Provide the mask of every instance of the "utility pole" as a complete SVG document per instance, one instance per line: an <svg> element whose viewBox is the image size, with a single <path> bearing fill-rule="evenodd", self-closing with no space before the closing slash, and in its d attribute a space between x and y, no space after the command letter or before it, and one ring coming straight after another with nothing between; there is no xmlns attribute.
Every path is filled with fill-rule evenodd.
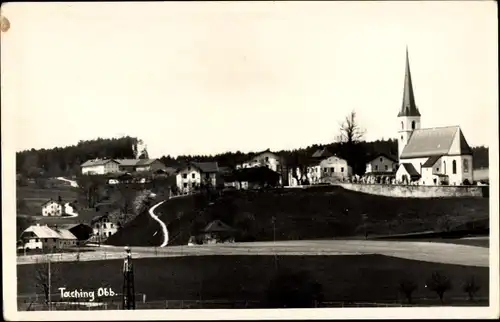
<svg viewBox="0 0 500 322"><path fill-rule="evenodd" d="M130 249L126 245L125 250L127 255L124 260L123 273L124 279L122 299L122 310L135 310L135 295L134 280L132 260Z"/></svg>
<svg viewBox="0 0 500 322"><path fill-rule="evenodd" d="M50 256L48 256L48 310L51 311L51 263Z"/></svg>

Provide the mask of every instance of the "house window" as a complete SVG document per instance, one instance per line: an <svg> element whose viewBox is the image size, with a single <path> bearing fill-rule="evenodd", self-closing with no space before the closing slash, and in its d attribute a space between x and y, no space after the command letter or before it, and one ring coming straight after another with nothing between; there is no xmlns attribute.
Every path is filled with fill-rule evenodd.
<svg viewBox="0 0 500 322"><path fill-rule="evenodd" d="M269 157L265 157L265 161L268 162L269 161Z"/></svg>
<svg viewBox="0 0 500 322"><path fill-rule="evenodd" d="M35 240L35 242L39 242L40 241L37 237Z"/></svg>
<svg viewBox="0 0 500 322"><path fill-rule="evenodd" d="M385 169L387 172L388 168L388 165L385 165Z"/></svg>
<svg viewBox="0 0 500 322"><path fill-rule="evenodd" d="M192 176L193 180L195 177L195 173L193 173Z"/></svg>
<svg viewBox="0 0 500 322"><path fill-rule="evenodd" d="M187 183L184 183L183 186L185 188L187 188Z"/></svg>
<svg viewBox="0 0 500 322"><path fill-rule="evenodd" d="M194 181L192 184L193 189L194 188L196 187L196 183Z"/></svg>
<svg viewBox="0 0 500 322"><path fill-rule="evenodd" d="M44 241L47 242L48 242L48 239L46 237Z"/></svg>
<svg viewBox="0 0 500 322"><path fill-rule="evenodd" d="M468 170L469 167L468 164L468 160L466 159L464 159L463 162L463 168L464 172L468 172L469 168Z"/></svg>
<svg viewBox="0 0 500 322"><path fill-rule="evenodd" d="M412 121L412 130L416 129L415 128L415 121Z"/></svg>
<svg viewBox="0 0 500 322"><path fill-rule="evenodd" d="M457 170L456 160L453 160L452 165L452 173L455 174L456 174Z"/></svg>
<svg viewBox="0 0 500 322"><path fill-rule="evenodd" d="M401 124L401 129L404 129L404 125L402 121ZM402 138L402 137L401 136L401 138Z"/></svg>
<svg viewBox="0 0 500 322"><path fill-rule="evenodd" d="M324 168L324 172L326 173L327 172L327 168Z"/></svg>
<svg viewBox="0 0 500 322"><path fill-rule="evenodd" d="M333 167L330 169L332 174L334 171L334 167Z"/></svg>
<svg viewBox="0 0 500 322"><path fill-rule="evenodd" d="M206 173L205 177L207 178L205 179L209 179L210 178L210 174L208 173Z"/></svg>
<svg viewBox="0 0 500 322"><path fill-rule="evenodd" d="M403 136L401 136L401 141L403 141Z"/></svg>
<svg viewBox="0 0 500 322"><path fill-rule="evenodd" d="M384 161L383 160L382 156L380 159L380 162Z"/></svg>
<svg viewBox="0 0 500 322"><path fill-rule="evenodd" d="M183 174L183 178L186 179L187 178L187 174Z"/></svg>
<svg viewBox="0 0 500 322"><path fill-rule="evenodd" d="M377 172L378 168L378 165L375 165L375 169Z"/></svg>
<svg viewBox="0 0 500 322"><path fill-rule="evenodd" d="M341 167L341 172L344 172L344 167Z"/></svg>
<svg viewBox="0 0 500 322"><path fill-rule="evenodd" d="M436 168L436 172L439 172L439 168L440 167Z"/></svg>

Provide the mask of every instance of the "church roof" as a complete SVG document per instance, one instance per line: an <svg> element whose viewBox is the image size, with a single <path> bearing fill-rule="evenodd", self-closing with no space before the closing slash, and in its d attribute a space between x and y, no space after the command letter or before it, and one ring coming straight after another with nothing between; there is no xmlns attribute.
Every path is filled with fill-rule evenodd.
<svg viewBox="0 0 500 322"><path fill-rule="evenodd" d="M436 162L442 157L441 155L437 155L429 158L423 163L422 167L424 168L428 168L433 167Z"/></svg>
<svg viewBox="0 0 500 322"><path fill-rule="evenodd" d="M398 117L407 116L421 116L419 111L416 105L414 95L412 82L409 61L408 52L408 48L406 48L406 64L405 75L404 86L403 99L401 109L399 113L398 112Z"/></svg>
<svg viewBox="0 0 500 322"><path fill-rule="evenodd" d="M401 165L405 168L406 172L412 177L419 177L420 175L419 173L411 163L402 163Z"/></svg>
<svg viewBox="0 0 500 322"><path fill-rule="evenodd" d="M471 155L472 151L461 131L459 126L449 126L447 127L443 127L423 129L418 129L413 131L407 144L403 149L400 159L404 159L425 157L449 155Z"/></svg>

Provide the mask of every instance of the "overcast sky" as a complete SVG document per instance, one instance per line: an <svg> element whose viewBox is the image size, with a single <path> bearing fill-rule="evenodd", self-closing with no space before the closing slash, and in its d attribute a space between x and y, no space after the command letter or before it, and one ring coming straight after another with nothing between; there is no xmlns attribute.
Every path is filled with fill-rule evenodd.
<svg viewBox="0 0 500 322"><path fill-rule="evenodd" d="M406 44L408 45L416 102L421 112L423 127L460 125L470 145L490 145L490 140L495 140L498 108L497 23L496 3L492 1L420 2L307 2L245 2L57 3L13 3L2 6L2 13L10 20L11 26L2 36L2 125L9 126L9 132L2 126L3 134L16 139L16 150L72 145L81 140L103 137L136 136L144 140L151 156L187 154L213 154L226 151L275 150L296 148L332 142L338 132L338 122L353 109L357 111L360 123L367 131L366 140L397 137L397 116L402 100Z"/></svg>

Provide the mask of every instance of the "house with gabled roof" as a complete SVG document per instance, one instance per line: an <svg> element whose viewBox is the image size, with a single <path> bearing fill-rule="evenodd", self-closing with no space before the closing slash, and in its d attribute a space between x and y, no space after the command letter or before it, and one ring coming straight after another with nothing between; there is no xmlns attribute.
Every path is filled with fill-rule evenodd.
<svg viewBox="0 0 500 322"><path fill-rule="evenodd" d="M217 185L217 175L219 172L219 167L217 162L190 162L185 165L179 168L176 173L176 183L178 190L182 193L189 193L199 188L202 184L209 185L216 187Z"/></svg>
<svg viewBox="0 0 500 322"><path fill-rule="evenodd" d="M46 225L35 224L29 227L22 232L20 236L21 248L28 249L26 250L35 249L54 250L73 246L77 245L77 239L68 229L62 228L52 228Z"/></svg>
<svg viewBox="0 0 500 322"><path fill-rule="evenodd" d="M256 153L247 161L241 164L236 165L236 169L255 167L260 167L264 166L276 172L281 173L281 166L282 164L280 156L270 151L270 149L266 149L266 150Z"/></svg>
<svg viewBox="0 0 500 322"><path fill-rule="evenodd" d="M88 160L81 165L81 170L83 175L102 175L110 173L114 173L119 172L119 164L116 160L110 159L94 159Z"/></svg>
<svg viewBox="0 0 500 322"><path fill-rule="evenodd" d="M398 162L397 157L386 153L377 153L379 154L372 155L366 165L365 175L370 176L370 175L375 176L394 176L396 171L398 167Z"/></svg>
<svg viewBox="0 0 500 322"><path fill-rule="evenodd" d="M402 105L398 115L400 127L398 131L398 141L399 167L396 173L396 181L403 182L403 176L415 171L410 170L412 166L420 176L418 184L427 185L437 185L442 184L459 185L473 183L473 163L472 150L468 144L462 131L459 126L449 126L430 128L421 128L421 114L415 102L415 98L409 65L408 50L406 50L406 66Z"/></svg>
<svg viewBox="0 0 500 322"><path fill-rule="evenodd" d="M49 217L47 216L54 217L59 217L63 215L64 213L64 209L63 204L59 202L52 199L49 199L41 205L42 212L42 216Z"/></svg>

